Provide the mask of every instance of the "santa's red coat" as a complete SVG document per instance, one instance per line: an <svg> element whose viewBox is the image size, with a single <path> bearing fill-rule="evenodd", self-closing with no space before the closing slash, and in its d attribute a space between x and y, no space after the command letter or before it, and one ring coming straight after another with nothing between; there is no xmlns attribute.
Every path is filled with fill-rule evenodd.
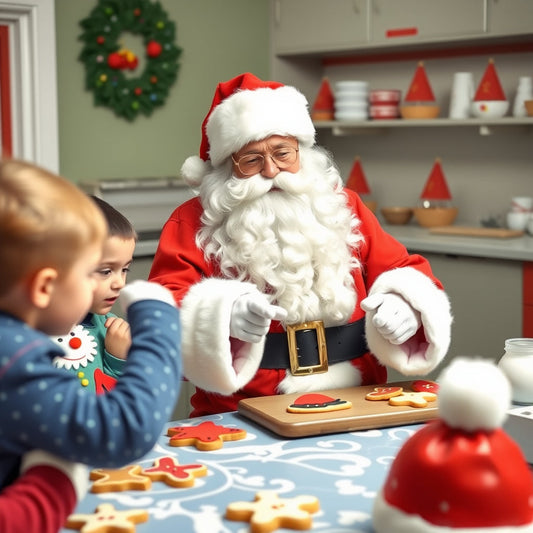
<svg viewBox="0 0 533 533"><path fill-rule="evenodd" d="M264 342L249 344L229 338L230 307L238 296L250 291L251 284L224 278L215 264L205 260L203 252L196 246L195 237L201 225L202 205L196 197L176 208L164 226L149 277L172 291L180 307L182 326L182 357L185 377L198 387L192 400L194 416L236 410L239 399L280 393L280 382L283 392L309 391L309 379L315 380L312 386L314 390L386 382L386 366L392 367L406 375L423 375L434 369L446 354L450 342L451 316L449 303L440 283L433 275L428 261L420 255L410 255L404 246L384 231L376 218L353 191L346 189L347 203L361 222L359 229L364 238L357 251L362 267L352 271L358 302L348 323L366 317L359 304L370 293L398 293L421 313L422 326L418 334L403 345L392 345L379 334L367 316L365 326L367 342L371 352L350 362L331 365L328 373L312 376L286 376L286 369L258 369L263 354ZM283 332L281 325L273 321L270 331Z"/></svg>

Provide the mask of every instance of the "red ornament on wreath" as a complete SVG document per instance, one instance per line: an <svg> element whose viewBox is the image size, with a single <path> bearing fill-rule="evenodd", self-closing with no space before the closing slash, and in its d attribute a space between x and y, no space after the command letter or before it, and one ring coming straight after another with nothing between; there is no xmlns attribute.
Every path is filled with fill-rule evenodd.
<svg viewBox="0 0 533 533"><path fill-rule="evenodd" d="M114 53L109 54L107 60L107 62L110 68L117 70L123 69L125 66L125 59L121 54L117 52L112 52Z"/></svg>
<svg viewBox="0 0 533 533"><path fill-rule="evenodd" d="M156 41L151 41L147 44L146 48L146 52L148 56L148 57L155 58L159 56L162 52L162 45Z"/></svg>

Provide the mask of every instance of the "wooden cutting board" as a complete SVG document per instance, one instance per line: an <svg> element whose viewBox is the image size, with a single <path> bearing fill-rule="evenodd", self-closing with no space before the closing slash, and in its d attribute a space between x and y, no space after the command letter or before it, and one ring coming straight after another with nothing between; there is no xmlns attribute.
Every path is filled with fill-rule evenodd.
<svg viewBox="0 0 533 533"><path fill-rule="evenodd" d="M367 393L373 391L376 385L321 391L317 392L336 399L347 400L353 404L350 408L336 411L313 413L295 413L287 412L287 407L305 393L299 393L251 398L242 400L238 403L238 412L248 418L284 437L296 437L334 433L419 423L425 422L438 416L438 400L428 403L428 407L390 406L386 400L372 401L364 399ZM402 386L405 391L410 391L411 381L388 384L387 386Z"/></svg>
<svg viewBox="0 0 533 533"><path fill-rule="evenodd" d="M477 237L500 238L513 238L522 236L525 232L518 230L513 230L502 228L470 227L464 226L443 226L433 227L429 229L430 233L444 235L468 236Z"/></svg>

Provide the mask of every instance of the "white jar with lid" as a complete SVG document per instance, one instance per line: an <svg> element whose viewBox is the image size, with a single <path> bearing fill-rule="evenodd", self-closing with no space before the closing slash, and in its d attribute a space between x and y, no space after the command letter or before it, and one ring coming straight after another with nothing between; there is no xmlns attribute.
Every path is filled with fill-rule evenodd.
<svg viewBox="0 0 533 533"><path fill-rule="evenodd" d="M512 397L513 403L524 405L533 404L533 338L514 338L505 340L505 350L504 354L498 363L498 365L510 381L512 388Z"/></svg>

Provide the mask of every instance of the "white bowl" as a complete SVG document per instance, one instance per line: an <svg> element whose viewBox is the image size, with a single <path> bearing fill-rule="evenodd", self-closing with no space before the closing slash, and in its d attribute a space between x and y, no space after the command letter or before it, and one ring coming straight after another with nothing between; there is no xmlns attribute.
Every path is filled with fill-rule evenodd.
<svg viewBox="0 0 533 533"><path fill-rule="evenodd" d="M335 111L348 112L354 111L357 112L362 111L366 111L368 107L366 100L362 101L335 101Z"/></svg>
<svg viewBox="0 0 533 533"><path fill-rule="evenodd" d="M364 81L356 80L345 80L341 81L337 81L334 85L337 90L361 90L368 91L368 82Z"/></svg>
<svg viewBox="0 0 533 533"><path fill-rule="evenodd" d="M368 94L366 91L354 90L347 90L345 91L337 91L334 96L336 102L351 101L368 101Z"/></svg>
<svg viewBox="0 0 533 533"><path fill-rule="evenodd" d="M353 111L345 112L339 111L335 113L335 119L342 121L363 121L368 119L368 111Z"/></svg>
<svg viewBox="0 0 533 533"><path fill-rule="evenodd" d="M471 107L471 112L474 117L481 118L500 118L504 116L507 112L509 108L509 101L505 100L503 101L476 101L472 102Z"/></svg>

